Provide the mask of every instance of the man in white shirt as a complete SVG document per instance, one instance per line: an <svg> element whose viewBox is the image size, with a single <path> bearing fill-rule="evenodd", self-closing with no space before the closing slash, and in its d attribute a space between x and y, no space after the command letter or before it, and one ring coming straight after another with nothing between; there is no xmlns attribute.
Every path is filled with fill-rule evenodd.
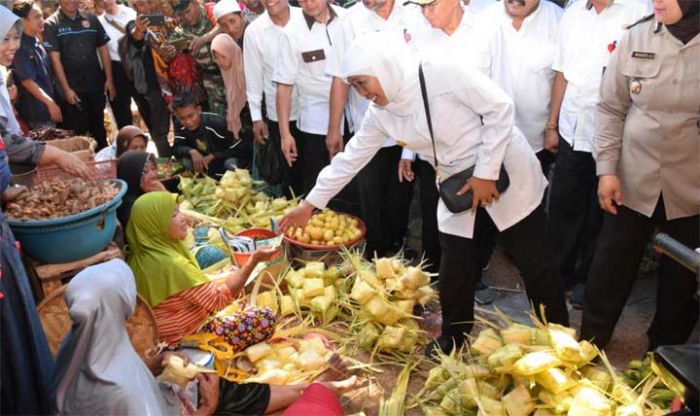
<svg viewBox="0 0 700 416"><path fill-rule="evenodd" d="M595 113L601 79L611 53L624 32L625 25L631 24L644 16L647 10L646 4L633 0L577 0L564 11L560 27L560 44L553 66L556 73L552 89L551 107L546 130L544 148L557 153L555 169L551 187L549 220L550 240L557 252L565 287L573 289L571 304L576 308L580 308L583 300L584 284L591 262L603 212L598 207L596 165L591 153L596 124Z"/></svg>
<svg viewBox="0 0 700 416"><path fill-rule="evenodd" d="M277 60L278 52L286 27L305 24L301 9L297 7L290 6L287 0L262 0L266 8L266 12L249 25L246 29L243 41L244 65L248 103L253 123L253 134L256 146L263 145L266 140L271 140L274 145L280 146L280 131L276 108L277 86L273 80L273 76ZM296 195L301 195L303 191L303 184L298 162L293 167L282 186L284 194L290 197L292 192ZM288 127L293 137L299 137L300 134L296 128L296 122L299 110L298 95L293 87Z"/></svg>
<svg viewBox="0 0 700 416"><path fill-rule="evenodd" d="M304 195L313 188L319 173L330 161L326 145L329 117L329 98L332 78L327 72L327 63L335 52L335 46L344 42L343 26L341 20L346 11L323 0L305 0L302 4L303 23L286 29L280 42L278 58L272 80L277 83L276 108L280 130L282 151L289 165L299 164L302 171ZM290 132L289 125L293 88L297 90L300 102L299 113L296 124L300 134L296 137Z"/></svg>
<svg viewBox="0 0 700 416"><path fill-rule="evenodd" d="M559 24L563 11L560 7L548 0L505 0L487 8L483 16L499 25L503 30L510 62L518 62L517 66L511 65L510 78L515 111L515 124L524 134L542 166L543 173L547 176L555 155L543 148L544 136L550 109L551 90L555 72L551 67L558 47L559 31Z"/></svg>
<svg viewBox="0 0 700 416"><path fill-rule="evenodd" d="M118 4L116 0L104 0L105 12L97 17L110 39L107 43L107 47L110 57L116 94L110 104L118 128L133 124L131 105L132 97L137 102L140 111L144 116L144 120L149 120L148 104L145 98L137 92L125 71L119 53L119 42L125 36L127 24L136 19L137 12L127 6Z"/></svg>
<svg viewBox="0 0 700 416"><path fill-rule="evenodd" d="M472 6L465 6L458 0L414 0L421 8L424 15L433 28L425 39L420 39L419 46L422 53L431 56L449 55L457 56L467 65L475 67L498 84L507 94L512 96L511 88L509 60L502 29L497 25L490 24L470 10ZM421 185L422 212L427 213L431 218L427 218L430 229L424 229L423 245L431 249L425 252L437 259L441 257L438 252L439 246L437 228L437 221L432 219L432 212L436 212L438 200L437 188L429 185L435 183L434 170L429 164L419 158L415 163ZM489 304L495 299L495 293L482 281L481 270L486 270L495 244L495 233L490 230L482 230L478 232L477 245L480 257L480 271L477 277L475 300L481 304ZM399 175L406 180L412 180L414 176L411 166L414 155L405 150L399 168ZM434 259L429 257L430 263L435 263Z"/></svg>
<svg viewBox="0 0 700 416"><path fill-rule="evenodd" d="M424 36L430 29L417 6L412 4L404 6L399 0L364 0L351 8L343 20L344 43L336 45L334 59L330 59L327 68L328 73L333 76L330 97L330 111L328 131L326 143L330 158L343 149L343 135L340 128L343 115L345 110L350 131L358 131L370 103L342 80L341 62L346 50L357 37L371 32L384 31L394 32L397 38L402 38L410 45L416 45L416 39ZM400 182L395 172L401 157L402 149L394 140L388 139L385 145L360 173L357 178L361 216L367 228L365 255L369 257L389 255L400 250L403 244L403 238L407 228L412 186L408 181Z"/></svg>

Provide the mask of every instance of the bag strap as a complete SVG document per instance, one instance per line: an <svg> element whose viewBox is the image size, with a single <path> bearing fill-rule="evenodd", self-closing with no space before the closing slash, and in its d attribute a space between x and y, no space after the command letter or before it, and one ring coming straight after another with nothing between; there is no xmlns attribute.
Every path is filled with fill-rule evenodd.
<svg viewBox="0 0 700 416"><path fill-rule="evenodd" d="M112 19L110 19L105 16L105 20L116 29L124 35L126 35L126 28Z"/></svg>
<svg viewBox="0 0 700 416"><path fill-rule="evenodd" d="M437 157L436 153L436 149L430 111L426 85L425 79L422 66L422 62L419 66L419 79L422 99L424 108L426 115L428 127L432 144L433 153L435 162L435 166L436 174L437 175L438 166L439 166Z"/></svg>

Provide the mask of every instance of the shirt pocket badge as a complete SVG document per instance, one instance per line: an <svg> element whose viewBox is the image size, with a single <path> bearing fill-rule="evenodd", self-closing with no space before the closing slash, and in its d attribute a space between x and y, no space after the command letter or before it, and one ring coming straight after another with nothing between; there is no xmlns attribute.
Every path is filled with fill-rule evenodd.
<svg viewBox="0 0 700 416"><path fill-rule="evenodd" d="M323 49L319 49L313 51L303 52L301 53L303 62L308 63L314 63L312 62L322 61L326 59L325 53Z"/></svg>
<svg viewBox="0 0 700 416"><path fill-rule="evenodd" d="M655 78L657 78L660 71L661 60L635 60L627 60L621 69L621 74L628 78L628 86L630 94L635 95L640 95L644 90L645 94L651 91Z"/></svg>

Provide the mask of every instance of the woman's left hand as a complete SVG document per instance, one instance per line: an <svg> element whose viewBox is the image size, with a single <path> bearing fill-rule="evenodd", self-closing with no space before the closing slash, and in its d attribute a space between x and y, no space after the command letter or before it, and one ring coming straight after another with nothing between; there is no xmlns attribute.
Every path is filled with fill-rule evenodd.
<svg viewBox="0 0 700 416"><path fill-rule="evenodd" d="M496 180L491 180L483 179L472 176L464 186L458 191L457 195L462 195L471 190L473 193L473 198L472 211L475 212L479 206L485 207L490 205L490 204L498 199L500 195L496 187Z"/></svg>

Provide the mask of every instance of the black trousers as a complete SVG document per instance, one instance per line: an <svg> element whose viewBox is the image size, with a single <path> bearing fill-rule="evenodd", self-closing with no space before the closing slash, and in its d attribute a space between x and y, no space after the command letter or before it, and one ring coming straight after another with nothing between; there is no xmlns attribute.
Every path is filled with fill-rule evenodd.
<svg viewBox="0 0 700 416"><path fill-rule="evenodd" d="M651 219L625 206L618 206L618 215L605 213L602 228L586 286L581 334L581 339L593 339L596 345L602 348L608 343L632 289L640 262L655 227L692 249L700 246L700 224L698 215L667 221L661 197ZM667 256L663 256L660 263L657 292L656 313L648 333L650 350L662 345L682 344L686 342L696 323L700 312L695 296L698 285L694 274Z"/></svg>
<svg viewBox="0 0 700 416"><path fill-rule="evenodd" d="M359 173L357 179L361 212L361 216L367 228L366 242L367 246L365 253L368 257L373 257L375 253L380 257L385 256L388 252L398 250L403 244L403 238L407 230L412 184L406 181L398 182L398 165L401 158L402 149L399 145L381 149Z"/></svg>
<svg viewBox="0 0 700 416"><path fill-rule="evenodd" d="M297 162L292 165L289 171L288 178L283 185L283 192L286 198L290 198L294 196L299 196L304 194L303 170L302 169L304 157L303 147L304 139L296 126L296 122L292 120L289 124L289 128L292 135L296 140L298 156L297 157ZM267 120L269 136L280 144L281 140L281 136L278 122L270 120Z"/></svg>
<svg viewBox="0 0 700 416"><path fill-rule="evenodd" d="M541 166L543 174L547 177L549 177L549 173L556 159L555 155L546 149L543 149L535 154Z"/></svg>
<svg viewBox="0 0 700 416"><path fill-rule="evenodd" d="M131 109L131 100L135 92L133 85L127 76L120 61L112 61L111 62L113 76L113 81L116 92L114 99L110 101L110 106L116 122L119 129L127 125L132 125L133 121Z"/></svg>
<svg viewBox="0 0 700 416"><path fill-rule="evenodd" d="M170 128L170 112L159 88L148 92L144 97L146 101L149 112L148 116L145 120L149 129L150 135L154 142L157 148L159 157L164 158L169 158L172 154L172 149L168 141L168 135Z"/></svg>
<svg viewBox="0 0 700 416"><path fill-rule="evenodd" d="M524 280L528 298L533 304L539 316L539 304L546 305L545 315L548 321L568 325L568 313L563 290L557 267L548 245L545 231L546 219L542 205L518 223L507 229L500 232L500 240ZM440 242L442 253L439 281L440 302L442 309L442 334L456 338L471 331L474 318L474 286L479 267L478 239L483 232L493 232L496 227L485 209L478 208L475 221L474 238L470 239L447 234L440 233Z"/></svg>
<svg viewBox="0 0 700 416"><path fill-rule="evenodd" d="M550 192L549 220L548 225L549 238L559 263L560 271L565 287L571 287L577 283L585 282L589 270L601 224L602 212L598 205L597 192L598 179L596 173L595 161L590 153L575 151L565 140L560 139Z"/></svg>
<svg viewBox="0 0 700 416"><path fill-rule="evenodd" d="M417 158L412 167L418 181L422 219L422 241L423 253L427 261L428 265L427 269L432 273L438 272L440 267L441 253L437 215L437 210L439 199L439 195L436 183L436 176L434 168L427 162Z"/></svg>
<svg viewBox="0 0 700 416"><path fill-rule="evenodd" d="M63 128L72 130L78 135L88 135L94 138L97 143L97 151L107 146L106 135L106 131L104 125L104 111L106 103L105 95L102 91L90 93L77 93L80 101L79 105L72 106L66 102L62 103L61 107L63 118Z"/></svg>
<svg viewBox="0 0 700 416"><path fill-rule="evenodd" d="M299 153L302 157L300 165L302 170L304 195L306 195L312 190L316 183L319 174L322 169L330 163L326 142L326 135L318 135L300 131L300 136L295 136L297 149ZM355 177L351 182L347 184L329 204L329 207L337 211L349 213L360 217L360 214L357 180ZM346 128L346 142L349 135Z"/></svg>

